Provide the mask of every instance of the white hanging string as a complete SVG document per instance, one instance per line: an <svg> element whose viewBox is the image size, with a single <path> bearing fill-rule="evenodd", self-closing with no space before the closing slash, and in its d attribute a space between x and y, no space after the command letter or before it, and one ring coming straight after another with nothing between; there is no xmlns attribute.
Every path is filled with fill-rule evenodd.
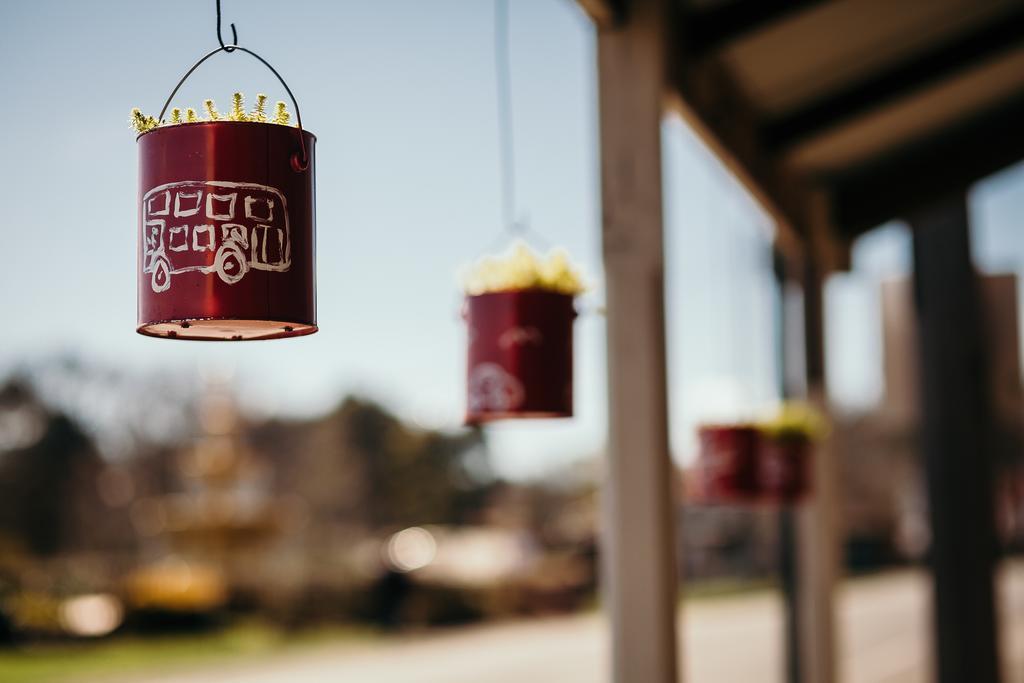
<svg viewBox="0 0 1024 683"><path fill-rule="evenodd" d="M514 143L514 130L512 116L508 0L495 0L494 9L494 61L495 65L499 145L499 157L501 180L503 228L514 234L519 232L521 227L516 218L516 197Z"/></svg>
<svg viewBox="0 0 1024 683"><path fill-rule="evenodd" d="M510 236L529 240L545 250L553 246L545 237L530 228L528 216L518 215L518 202L516 188L515 147L511 80L510 15L509 0L494 0L494 56L497 105L502 212L502 228L492 249L506 242Z"/></svg>

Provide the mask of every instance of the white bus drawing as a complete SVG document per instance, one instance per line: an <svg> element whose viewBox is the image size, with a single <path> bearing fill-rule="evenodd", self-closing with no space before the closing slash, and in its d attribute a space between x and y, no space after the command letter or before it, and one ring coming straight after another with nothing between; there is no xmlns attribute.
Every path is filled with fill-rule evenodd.
<svg viewBox="0 0 1024 683"><path fill-rule="evenodd" d="M277 188L258 184L217 181L183 181L159 186L147 191L142 200L142 223L144 251L143 272L151 274L151 289L158 293L170 289L172 275L195 271L205 274L217 274L225 284L236 284L252 269L279 272L286 272L291 266L290 228L286 200Z"/></svg>
<svg viewBox="0 0 1024 683"><path fill-rule="evenodd" d="M517 410L525 401L525 389L521 381L506 371L499 363L483 362L472 368L469 374L468 387L468 405L471 412L495 411L502 412Z"/></svg>

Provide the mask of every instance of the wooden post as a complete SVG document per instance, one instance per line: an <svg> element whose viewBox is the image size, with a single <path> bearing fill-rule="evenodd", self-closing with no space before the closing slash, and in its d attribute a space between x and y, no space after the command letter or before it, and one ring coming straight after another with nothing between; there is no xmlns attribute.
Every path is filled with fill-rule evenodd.
<svg viewBox="0 0 1024 683"><path fill-rule="evenodd" d="M801 662L803 658L800 637L800 607L799 576L795 560L798 555L798 542L796 537L795 512L791 506L784 505L779 508L777 519L778 523L778 556L779 560L778 573L784 604L784 680L788 683L801 683Z"/></svg>
<svg viewBox="0 0 1024 683"><path fill-rule="evenodd" d="M842 542L838 521L839 494L838 471L834 448L827 437L817 443L812 459L811 497L796 510L798 541L797 545L798 607L797 633L800 640L799 680L805 683L831 683L836 680L835 649L836 632L835 587L841 562L840 557ZM804 344L807 400L826 416L829 411L825 376L824 323L824 290L823 275L813 257L809 256L804 263L803 291L804 303Z"/></svg>
<svg viewBox="0 0 1024 683"><path fill-rule="evenodd" d="M791 565L782 564L784 586L793 592L787 591L787 681L803 683L831 683L836 680L836 637L835 588L841 565L842 540L839 522L839 499L841 495L837 459L829 437L817 443L812 457L811 496L794 508L791 519L782 518L781 543L792 546L795 556ZM824 414L829 412L826 382L826 356L824 338L824 279L828 263L835 263L835 247L830 238L828 197L815 192L807 209L806 232L810 237L798 259L776 259L776 277L784 291L780 309L782 353L782 392L785 398L803 398ZM801 289L802 305L792 306L785 290Z"/></svg>
<svg viewBox="0 0 1024 683"><path fill-rule="evenodd" d="M617 26L602 26L598 33L599 91L604 262L606 283L609 435L607 477L603 494L604 514L602 549L604 597L611 612L613 644L613 680L617 683L667 683L677 681L676 643L677 585L672 494L673 471L669 450L664 305L661 151L661 121L663 112L665 0L638 0L630 4L627 21Z"/></svg>
<svg viewBox="0 0 1024 683"><path fill-rule="evenodd" d="M783 509L779 514L780 576L785 602L785 630L786 636L785 679L788 683L830 683L835 680L835 589L842 541L838 527L838 474L832 448L826 439L815 448L811 478L812 493L809 499L792 508ZM805 254L798 264L788 264L777 258L776 275L780 290L779 315L781 350L781 388L784 399L803 398L827 414L823 317L823 281L813 254ZM793 306L788 292L797 287L802 288L802 306ZM794 265L804 272L793 277Z"/></svg>
<svg viewBox="0 0 1024 683"><path fill-rule="evenodd" d="M794 507L784 504L778 510L778 571L784 606L784 682L789 683L801 683L802 643L800 639L800 580L797 563L799 544L796 531L797 516ZM790 287L789 272L792 268L781 251L777 246L774 252L774 272L777 289L774 315L778 345L778 376L780 395L786 400L800 397L805 394L806 380L802 372L805 362L803 355L803 315L795 315L790 300Z"/></svg>
<svg viewBox="0 0 1024 683"><path fill-rule="evenodd" d="M993 580L996 546L992 450L993 420L976 275L971 260L966 196L958 195L936 203L911 217L914 235L915 301L918 319L921 378L922 438L932 535L930 558L934 580L935 651L938 683L996 683L999 678Z"/></svg>

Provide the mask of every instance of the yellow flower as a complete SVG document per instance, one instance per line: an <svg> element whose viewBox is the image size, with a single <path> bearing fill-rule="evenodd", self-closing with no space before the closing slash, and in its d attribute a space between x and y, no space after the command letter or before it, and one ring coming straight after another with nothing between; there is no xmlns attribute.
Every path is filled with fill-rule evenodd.
<svg viewBox="0 0 1024 683"><path fill-rule="evenodd" d="M815 407L807 403L798 401L786 401L771 419L761 422L758 426L761 431L769 436L776 438L789 438L798 437L812 439L820 439L827 435L830 429L826 419Z"/></svg>
<svg viewBox="0 0 1024 683"><path fill-rule="evenodd" d="M208 99L204 101L204 108L207 114L209 121L215 121L220 119L220 115L216 108L213 99Z"/></svg>
<svg viewBox="0 0 1024 683"><path fill-rule="evenodd" d="M582 276L571 264L564 250L555 250L545 257L539 255L521 241L513 245L509 253L499 257L483 257L464 273L463 281L467 294L474 295L492 292L531 289L543 289L576 296L586 290Z"/></svg>
<svg viewBox="0 0 1024 683"><path fill-rule="evenodd" d="M281 125L288 125L290 117L290 115L286 108L286 103L282 101L277 101L275 108L275 113L273 123Z"/></svg>
<svg viewBox="0 0 1024 683"><path fill-rule="evenodd" d="M151 117L147 117L141 113L140 109L136 108L132 108L130 116L129 123L138 134L146 133L152 127L151 122Z"/></svg>
<svg viewBox="0 0 1024 683"><path fill-rule="evenodd" d="M266 122L267 120L265 109L267 98L266 94L259 93L256 97L256 103L252 112L249 117L251 121L262 122Z"/></svg>
<svg viewBox="0 0 1024 683"><path fill-rule="evenodd" d="M206 113L206 118L199 117L195 108L180 109L176 107L171 110L169 121L158 121L153 117L143 115L138 108L132 109L129 124L140 134L162 125L175 125L208 121L219 121L226 120L233 121L267 123L268 119L266 110L267 96L261 93L257 95L252 112L246 112L243 93L237 92L232 95L232 105L230 111L225 115L218 112L213 99L204 100L203 107ZM283 125L290 125L290 115L284 102L277 102L272 123Z"/></svg>
<svg viewBox="0 0 1024 683"><path fill-rule="evenodd" d="M233 93L232 108L229 119L233 121L245 121L249 119L245 111L243 94L239 92Z"/></svg>

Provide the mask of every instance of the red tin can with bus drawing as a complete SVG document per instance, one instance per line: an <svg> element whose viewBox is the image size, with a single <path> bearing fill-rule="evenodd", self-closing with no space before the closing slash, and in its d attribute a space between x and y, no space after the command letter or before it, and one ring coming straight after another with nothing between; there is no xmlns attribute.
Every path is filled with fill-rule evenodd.
<svg viewBox="0 0 1024 683"><path fill-rule="evenodd" d="M142 134L138 141L140 158L138 332L152 336L192 339L244 340L295 336L316 332L314 147L315 135L287 126L256 122L215 121L160 127ZM290 160L300 147L298 135L305 136L306 169L297 171Z"/></svg>

